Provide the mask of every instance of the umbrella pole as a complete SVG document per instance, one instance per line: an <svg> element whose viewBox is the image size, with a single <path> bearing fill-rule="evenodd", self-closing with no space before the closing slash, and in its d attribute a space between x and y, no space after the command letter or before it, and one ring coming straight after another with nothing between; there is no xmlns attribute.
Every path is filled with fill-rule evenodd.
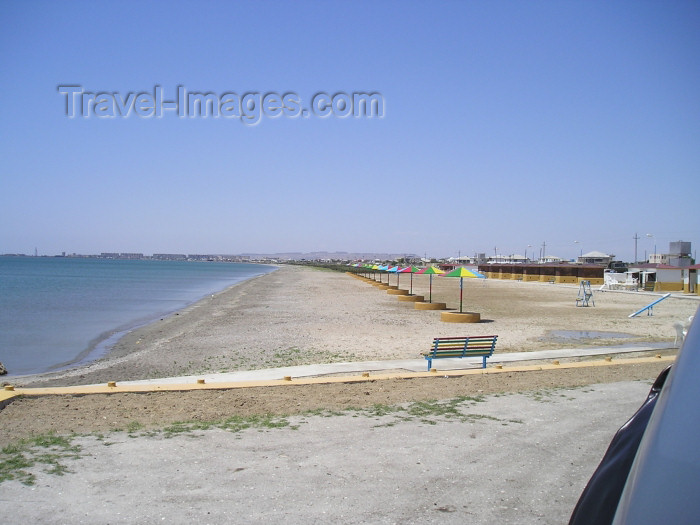
<svg viewBox="0 0 700 525"><path fill-rule="evenodd" d="M410 278L410 295L414 295L412 293L412 279L413 273L411 273Z"/></svg>
<svg viewBox="0 0 700 525"><path fill-rule="evenodd" d="M462 313L462 307L463 289L463 278L460 277L460 313Z"/></svg>
<svg viewBox="0 0 700 525"><path fill-rule="evenodd" d="M432 274L430 274L429 279L429 303L432 303Z"/></svg>

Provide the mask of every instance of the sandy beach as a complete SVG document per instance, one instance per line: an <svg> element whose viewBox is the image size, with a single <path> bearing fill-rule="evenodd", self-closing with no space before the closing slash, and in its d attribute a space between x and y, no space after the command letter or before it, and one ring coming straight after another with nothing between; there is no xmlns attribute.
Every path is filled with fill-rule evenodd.
<svg viewBox="0 0 700 525"><path fill-rule="evenodd" d="M317 363L416 358L428 347L433 337L498 334L497 353L653 341L674 341L673 321L684 321L695 313L700 302L696 296L685 298L670 297L655 307L653 316L643 315L630 319L629 315L660 296L654 294L594 292L595 307L576 307L577 286L508 281L464 279L464 311L480 312L482 321L477 324L442 323L439 311L419 311L384 291L343 273L296 266L282 266L275 272L241 283L172 315L125 335L104 359L70 370L18 379L13 383L23 386L72 385L267 368ZM459 308L459 279L433 277L432 301L446 302L449 309ZM413 293L428 296L429 280L424 274L413 277ZM400 280L401 288L409 289L410 279L405 274ZM568 331L563 337L556 337L551 331Z"/></svg>

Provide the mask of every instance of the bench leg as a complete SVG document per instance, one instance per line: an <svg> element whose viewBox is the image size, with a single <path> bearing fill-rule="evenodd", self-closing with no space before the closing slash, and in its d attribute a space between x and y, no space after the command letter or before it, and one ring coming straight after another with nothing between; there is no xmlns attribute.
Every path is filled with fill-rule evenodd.
<svg viewBox="0 0 700 525"><path fill-rule="evenodd" d="M486 368L486 362L487 356L483 356L483 364L482 368Z"/></svg>
<svg viewBox="0 0 700 525"><path fill-rule="evenodd" d="M431 358L427 358L428 364L428 371L432 370L431 369L432 360Z"/></svg>

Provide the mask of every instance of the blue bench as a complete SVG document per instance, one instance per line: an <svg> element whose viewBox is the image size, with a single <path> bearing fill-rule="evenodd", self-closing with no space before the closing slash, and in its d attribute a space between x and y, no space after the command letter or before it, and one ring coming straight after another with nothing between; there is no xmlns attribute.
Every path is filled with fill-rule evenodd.
<svg viewBox="0 0 700 525"><path fill-rule="evenodd" d="M486 359L492 355L495 349L497 339L498 335L489 335L485 336L474 336L456 337L434 338L431 350L421 353L428 362L428 372L432 367L432 359L451 358L478 357L483 357L483 364L482 368L486 368Z"/></svg>

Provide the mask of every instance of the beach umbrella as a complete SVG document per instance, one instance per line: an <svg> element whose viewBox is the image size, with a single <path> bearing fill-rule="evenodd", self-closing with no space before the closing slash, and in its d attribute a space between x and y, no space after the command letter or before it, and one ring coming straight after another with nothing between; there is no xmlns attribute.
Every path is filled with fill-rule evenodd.
<svg viewBox="0 0 700 525"><path fill-rule="evenodd" d="M409 294L412 295L412 280L413 273L415 273L420 269L412 266L407 266L409 267L402 268L397 271L400 273L410 273L411 277ZM397 284L398 282L398 275L397 277Z"/></svg>
<svg viewBox="0 0 700 525"><path fill-rule="evenodd" d="M395 267L389 267L387 270L388 273L396 273L397 275L397 287L399 283L399 278L398 273L399 267L397 266L393 266ZM387 282L389 285L389 278Z"/></svg>
<svg viewBox="0 0 700 525"><path fill-rule="evenodd" d="M444 274L445 272L433 266L429 266L418 271L417 274L427 274L430 276L429 299L428 303L432 303L432 276L437 275Z"/></svg>
<svg viewBox="0 0 700 525"><path fill-rule="evenodd" d="M466 268L460 267L455 269L450 272L443 275L445 277L460 277L460 305L459 312L462 313L463 285L463 278L485 278L485 275L482 274L475 270L470 270Z"/></svg>

